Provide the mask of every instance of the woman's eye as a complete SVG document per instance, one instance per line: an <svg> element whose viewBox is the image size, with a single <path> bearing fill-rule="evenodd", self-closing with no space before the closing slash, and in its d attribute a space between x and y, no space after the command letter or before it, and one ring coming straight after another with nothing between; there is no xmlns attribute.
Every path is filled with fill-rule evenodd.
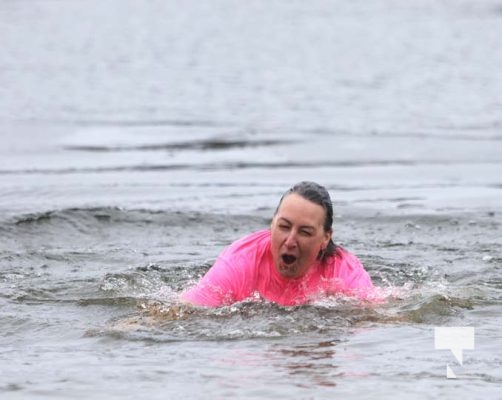
<svg viewBox="0 0 502 400"><path fill-rule="evenodd" d="M306 231L302 230L303 231L300 231L303 236L308 236L308 237L312 236L312 233L310 231Z"/></svg>

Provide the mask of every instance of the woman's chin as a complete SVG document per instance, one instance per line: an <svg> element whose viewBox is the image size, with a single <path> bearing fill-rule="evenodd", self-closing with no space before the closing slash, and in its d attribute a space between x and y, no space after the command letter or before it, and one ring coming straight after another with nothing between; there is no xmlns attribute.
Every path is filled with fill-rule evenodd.
<svg viewBox="0 0 502 400"><path fill-rule="evenodd" d="M298 273L298 269L296 265L296 263L288 265L281 262L282 263L279 263L278 271L281 276L285 278L297 278L299 274Z"/></svg>

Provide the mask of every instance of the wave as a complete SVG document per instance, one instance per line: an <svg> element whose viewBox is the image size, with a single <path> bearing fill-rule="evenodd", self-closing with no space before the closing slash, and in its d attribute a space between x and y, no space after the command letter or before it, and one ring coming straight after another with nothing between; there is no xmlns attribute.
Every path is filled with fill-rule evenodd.
<svg viewBox="0 0 502 400"><path fill-rule="evenodd" d="M268 162L258 161L254 162L234 161L193 164L176 163L170 164L151 164L121 165L94 167L77 167L47 168L37 167L26 169L0 169L0 175L19 175L30 174L59 175L85 173L135 172L176 171L189 170L187 171L229 170L262 169L270 170L275 168L288 169L346 168L371 167L384 167L401 166L405 167L424 166L460 166L479 165L480 161L474 160L470 161L418 160L368 160L358 161L354 160L340 161L325 161L327 160L301 162L297 161L278 161ZM125 148L81 146L74 149L99 152L120 151L125 151ZM502 162L485 160L481 164L497 168Z"/></svg>
<svg viewBox="0 0 502 400"><path fill-rule="evenodd" d="M76 207L30 213L12 217L0 223L0 228L6 230L27 227L36 227L42 225L50 225L68 227L67 222L72 221L74 227L83 226L103 226L103 224L124 224L139 225L182 226L188 229L192 226L213 226L217 224L245 219L251 221L269 222L261 217L235 214L231 215L199 212L188 212L165 210L139 209L127 209L119 207L96 207L80 208Z"/></svg>
<svg viewBox="0 0 502 400"><path fill-rule="evenodd" d="M440 281L432 279L433 272L423 274L411 273L404 284L396 285L389 282L402 282L401 268L388 268L386 277L387 285L380 284L382 294L386 295L384 303L362 303L353 299L337 296L320 299L308 305L285 307L262 300L252 299L221 308L211 309L190 306L179 302L180 292L199 279L212 265L208 262L176 265L150 264L137 267L127 272L94 273L92 278L84 280L55 280L48 277L43 281L35 273L30 276L0 274L0 281L9 284L16 282L16 288L2 294L10 301L26 305L51 304L58 308L68 304L78 307L97 307L112 316L105 326L87 331L86 336L106 336L122 340L136 340L162 342L194 340L241 340L263 338L274 338L307 334L311 337L338 338L358 327L379 324L413 324L443 325L455 319L462 319L465 312L490 304L496 300L492 296L495 290L500 298L499 281L493 282L494 291L487 290L481 282L472 282L467 286L460 286L446 280Z"/></svg>
<svg viewBox="0 0 502 400"><path fill-rule="evenodd" d="M149 144L135 145L117 145L113 146L99 145L67 145L63 147L70 150L94 152L110 152L133 151L162 151L185 150L222 150L236 148L244 148L268 146L276 146L287 142L280 140L234 140L212 139L206 140L193 140L185 142L177 142Z"/></svg>
<svg viewBox="0 0 502 400"><path fill-rule="evenodd" d="M137 310L128 315L110 320L106 328L97 332L88 332L89 335L104 335L126 340L173 341L196 340L242 340L262 338L275 338L302 335L336 338L358 327L379 324L406 324L413 323L439 325L446 323L453 318L461 318L464 310L470 310L474 307L472 299L448 296L440 294L440 290L421 293L422 289L409 290L403 287L398 290L394 288L384 304L363 304L352 299L341 297L327 298L308 305L285 307L262 300L249 300L216 309L209 309L194 307L181 303L146 299L137 304ZM396 297L398 292L402 297Z"/></svg>
<svg viewBox="0 0 502 400"><path fill-rule="evenodd" d="M263 301L247 301L215 310L190 307L179 303L179 293L200 278L208 269L222 248L243 234L268 225L269 220L260 216L181 212L167 210L125 209L113 207L63 209L16 216L0 222L0 301L26 305L49 304L54 307L97 307L109 316L108 324L88 335L105 335L127 340L218 340L280 337L303 334L336 337L361 325L418 323L440 325L459 319L473 310L500 303L502 282L500 271L502 259L497 252L500 244L500 218L496 213L460 215L397 215L384 217L362 214L353 216L343 224L346 231L342 245L358 254L375 282L385 296L386 303L362 305L345 298L326 298L305 306L283 307Z"/></svg>

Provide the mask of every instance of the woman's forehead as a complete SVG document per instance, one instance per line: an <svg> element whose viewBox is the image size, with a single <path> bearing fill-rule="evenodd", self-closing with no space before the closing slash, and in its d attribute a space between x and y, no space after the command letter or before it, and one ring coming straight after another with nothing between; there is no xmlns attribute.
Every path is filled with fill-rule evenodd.
<svg viewBox="0 0 502 400"><path fill-rule="evenodd" d="M277 217L286 219L290 222L305 225L323 225L325 217L325 211L323 207L304 198L298 194L292 193L285 197L278 208Z"/></svg>

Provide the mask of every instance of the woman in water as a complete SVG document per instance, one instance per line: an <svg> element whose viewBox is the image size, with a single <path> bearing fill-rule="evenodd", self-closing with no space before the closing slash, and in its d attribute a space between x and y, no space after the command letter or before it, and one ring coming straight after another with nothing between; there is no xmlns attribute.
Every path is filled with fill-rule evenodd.
<svg viewBox="0 0 502 400"><path fill-rule="evenodd" d="M286 306L303 304L330 295L340 294L362 298L369 298L374 287L369 276L357 258L333 242L332 237L333 210L330 195L324 187L313 182L300 182L287 191L282 197L275 212L270 228L250 234L232 244L221 253L214 264L197 285L182 294L182 300L195 305L213 307L227 305L249 298L261 298Z"/></svg>

